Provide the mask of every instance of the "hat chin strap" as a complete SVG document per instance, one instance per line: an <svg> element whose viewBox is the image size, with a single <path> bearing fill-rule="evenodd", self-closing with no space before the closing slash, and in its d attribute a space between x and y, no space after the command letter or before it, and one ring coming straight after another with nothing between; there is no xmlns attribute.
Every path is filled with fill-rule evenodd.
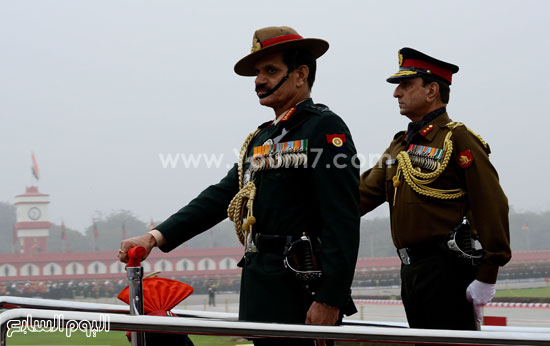
<svg viewBox="0 0 550 346"><path fill-rule="evenodd" d="M288 80L289 75L291 71L290 68L286 74L276 86L264 94L260 96L259 95L259 99L262 99L267 97L271 95L283 85L286 80Z"/></svg>

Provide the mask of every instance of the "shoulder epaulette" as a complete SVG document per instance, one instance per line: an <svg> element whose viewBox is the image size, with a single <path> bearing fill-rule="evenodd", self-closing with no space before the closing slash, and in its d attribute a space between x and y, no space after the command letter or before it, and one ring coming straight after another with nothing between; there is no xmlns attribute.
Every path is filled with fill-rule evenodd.
<svg viewBox="0 0 550 346"><path fill-rule="evenodd" d="M394 135L393 140L395 140L403 136L404 134L405 136L406 131L402 130L404 131L400 131Z"/></svg>
<svg viewBox="0 0 550 346"><path fill-rule="evenodd" d="M262 129L265 128L270 125L273 121L269 121L265 122L258 126L258 129Z"/></svg>
<svg viewBox="0 0 550 346"><path fill-rule="evenodd" d="M445 126L449 128L451 131L461 126L462 126L476 138L478 139L478 141L482 144L488 155L490 152L490 148L488 143L484 141L484 139L478 134L473 131L462 123L458 122L450 122L445 125Z"/></svg>
<svg viewBox="0 0 550 346"><path fill-rule="evenodd" d="M322 113L323 112L331 111L329 107L323 104L318 103L309 106L307 107L316 112Z"/></svg>

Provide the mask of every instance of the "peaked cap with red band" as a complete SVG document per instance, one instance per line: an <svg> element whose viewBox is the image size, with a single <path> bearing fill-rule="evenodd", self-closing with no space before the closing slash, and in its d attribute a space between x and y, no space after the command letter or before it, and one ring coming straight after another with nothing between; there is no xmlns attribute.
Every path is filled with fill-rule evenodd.
<svg viewBox="0 0 550 346"><path fill-rule="evenodd" d="M433 58L423 53L411 48L403 48L398 51L399 63L399 71L388 78L387 82L396 84L399 83L399 79L420 77L422 75L428 75L436 77L449 84L452 84L452 74L459 72L459 67L455 65Z"/></svg>
<svg viewBox="0 0 550 346"><path fill-rule="evenodd" d="M316 59L323 55L328 50L329 46L327 41L321 39L311 38L304 38L297 33L294 29L284 26L279 27L268 27L257 30L254 34L251 53L240 60L235 64L234 71L238 74L244 76L255 76L255 71L254 64L261 58L265 57L266 55L282 51L293 48L305 49Z"/></svg>

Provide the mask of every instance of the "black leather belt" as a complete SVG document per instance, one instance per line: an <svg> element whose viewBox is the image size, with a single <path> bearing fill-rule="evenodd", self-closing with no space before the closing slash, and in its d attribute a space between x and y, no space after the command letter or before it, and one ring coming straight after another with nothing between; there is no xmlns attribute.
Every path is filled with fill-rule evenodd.
<svg viewBox="0 0 550 346"><path fill-rule="evenodd" d="M447 237L438 237L433 239L422 244L411 247L403 248L397 250L398 255L401 261L404 265L409 265L414 263L424 258L426 258L438 253L448 252L449 250L446 244Z"/></svg>
<svg viewBox="0 0 550 346"><path fill-rule="evenodd" d="M259 233L253 236L253 241L255 245L258 252L270 253L279 254L283 254L288 246L302 237L300 236L294 236L272 235L267 235ZM320 250L320 240L316 237L311 237L313 248L316 252Z"/></svg>
<svg viewBox="0 0 550 346"><path fill-rule="evenodd" d="M301 237L295 236L271 235L257 234L253 237L256 248L258 252L270 253L279 254L283 254L286 246L297 240Z"/></svg>

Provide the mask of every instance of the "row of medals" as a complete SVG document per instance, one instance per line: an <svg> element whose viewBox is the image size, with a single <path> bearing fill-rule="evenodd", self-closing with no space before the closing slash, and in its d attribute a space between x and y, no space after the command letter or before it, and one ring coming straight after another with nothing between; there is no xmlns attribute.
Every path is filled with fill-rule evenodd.
<svg viewBox="0 0 550 346"><path fill-rule="evenodd" d="M412 164L419 172L422 168L431 171L435 171L440 165L441 160L444 155L444 149L434 148L426 146L414 144L410 144L407 152L409 156L410 160Z"/></svg>
<svg viewBox="0 0 550 346"><path fill-rule="evenodd" d="M416 155L411 155L409 152L409 155L412 165L417 168L422 168L427 170L434 171L440 166L440 162L436 159L433 158Z"/></svg>
<svg viewBox="0 0 550 346"><path fill-rule="evenodd" d="M244 175L244 185L250 182L255 172L266 170L284 168L291 168L306 167L308 159L307 156L307 147L298 149L289 147L287 151L276 151L272 152L267 155L255 155L252 159L248 158L250 164ZM263 145L272 145L275 143L269 138Z"/></svg>

